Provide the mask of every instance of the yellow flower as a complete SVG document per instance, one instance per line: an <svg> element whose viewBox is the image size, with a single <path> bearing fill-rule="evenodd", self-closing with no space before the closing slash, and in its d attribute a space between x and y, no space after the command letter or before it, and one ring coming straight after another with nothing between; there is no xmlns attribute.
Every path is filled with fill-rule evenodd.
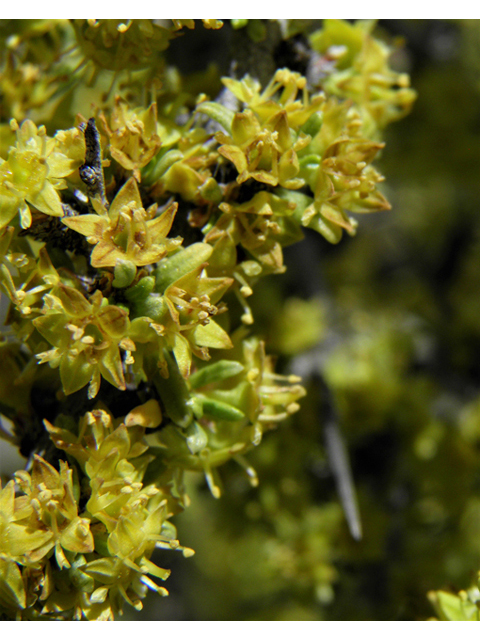
<svg viewBox="0 0 480 640"><path fill-rule="evenodd" d="M211 150L211 136L204 130L200 128L189 129L185 126L185 130L176 142L176 148L167 153L159 162L158 167L153 169L153 174L159 176L152 189L152 195L159 198L168 193L178 194L184 200L193 202L200 205L212 200L212 188L214 193L213 200L220 201L222 193L211 173L210 168L218 159L218 153ZM170 155L170 161L166 162ZM166 132L168 136L168 127Z"/></svg>
<svg viewBox="0 0 480 640"><path fill-rule="evenodd" d="M12 129L16 131L17 139L16 145L11 147L6 161L0 161L0 227L6 226L18 211L20 215L21 227L29 228L32 219L29 204L43 213L53 216L64 216L62 205L58 190L67 187L64 178L72 174L82 164L85 153L85 145L81 132L76 128L60 132L53 138L47 137L45 127L37 128L33 122L26 120L19 129L15 120L11 122Z"/></svg>
<svg viewBox="0 0 480 640"><path fill-rule="evenodd" d="M313 136L307 151L312 154L304 172L307 183L313 192L313 202L306 207L301 215L301 225L313 228L324 235L331 242L339 242L343 229L353 235L358 223L346 212L361 213L390 209L390 204L377 188L377 184L384 179L370 164L384 145L365 138L362 134L362 121L348 103L338 104L334 98L324 104L322 124L317 134Z"/></svg>
<svg viewBox="0 0 480 640"><path fill-rule="evenodd" d="M15 610L23 610L32 605L38 596L32 594L32 585L28 580L36 573L34 580L44 584L39 599L44 600L51 590L51 572L49 558L53 550L58 568L70 569L77 554L93 553L94 542L90 527L90 518L79 516L74 491L73 474L67 463L60 461L60 472L56 470L40 456L35 455L31 472L20 471L15 474L15 481L11 481L2 489L0 483L0 607Z"/></svg>
<svg viewBox="0 0 480 640"><path fill-rule="evenodd" d="M241 183L251 178L272 186L280 185L286 188L297 189L304 185L304 180L296 177L299 171L299 165L296 152L308 145L310 138L302 133L294 140L288 124L287 112L281 109L265 122L262 125L252 111L248 109L235 115L232 124L232 135L228 136L221 132L216 134L216 139L223 145L218 148L219 153L234 164L238 172L237 182Z"/></svg>
<svg viewBox="0 0 480 640"><path fill-rule="evenodd" d="M227 349L233 346L227 332L212 318L219 312L226 309L225 305L216 305L223 295L233 282L232 278L209 278L204 273L204 264L171 284L165 291L165 301L172 320L166 324L165 330L166 336L172 331L173 350L177 363L182 374L186 379L189 375L192 357L192 352L202 359L209 359L209 348Z"/></svg>
<svg viewBox="0 0 480 640"><path fill-rule="evenodd" d="M366 135L375 136L390 123L403 117L409 113L416 98L416 92L409 87L410 82L408 74L394 72L389 66L388 61L392 51L389 46L373 37L371 33L375 25L375 21L358 21L354 24L341 20L328 19L323 21L323 28L311 34L310 41L313 48L336 62L332 70L322 82L323 88L329 93L339 97L352 99L360 110L364 123L364 131Z"/></svg>
<svg viewBox="0 0 480 640"><path fill-rule="evenodd" d="M162 142L157 134L157 107L156 102L151 104L148 109L138 109L130 110L126 101L117 96L109 124L103 114L100 117L108 137L110 146L109 150L113 159L126 169L132 171L135 178L139 183L141 179L140 169L146 166L159 150Z"/></svg>
<svg viewBox="0 0 480 640"><path fill-rule="evenodd" d="M166 464L186 469L203 471L213 496L218 498L220 494L218 475L215 468L232 458L245 468L253 485L257 482L255 472L241 455L261 442L263 433L299 409L298 400L306 394L305 389L299 384L300 377L274 375L272 359L265 355L264 343L255 338L245 339L242 329L236 335L234 348L226 354L228 359L222 359L198 368L189 378L183 410L179 405L184 394L177 386L175 397L177 404L177 415L170 409L172 423L148 436L147 440L153 446L161 446ZM173 391L176 385L168 380L154 382L164 402L168 390ZM176 417L182 417L182 424Z"/></svg>
<svg viewBox="0 0 480 640"><path fill-rule="evenodd" d="M91 263L94 268L115 267L118 261L128 261L137 266L144 266L157 262L181 243L181 238L173 239L167 238L178 206L176 203L171 204L160 216L156 217L157 204L152 205L146 211L143 207L135 178L131 178L118 193L109 208L108 212L103 215L90 214L68 217L64 221L69 228L87 237L88 242L96 245L91 255Z"/></svg>
<svg viewBox="0 0 480 640"><path fill-rule="evenodd" d="M132 364L133 371L143 379L145 375L144 360L154 360L164 376L169 375L164 349L172 350L182 375L188 378L193 354L202 359L210 359L209 348L224 349L231 347L231 342L227 332L213 318L227 308L219 301L234 281L227 277L208 277L206 270L206 261L212 253L212 247L204 243L195 243L158 262L155 278L147 276L124 293L130 302L132 320L129 335L135 343L137 348Z"/></svg>
<svg viewBox="0 0 480 640"><path fill-rule="evenodd" d="M267 87L262 91L260 83L247 75L240 81L229 78L223 78L222 81L225 85L236 97L247 105L259 119L263 123L282 111L286 112L289 127L296 132L314 114L318 112L325 99L323 95L309 96L307 89L307 79L297 72L293 72L286 68L277 70ZM296 99L301 91L302 100Z"/></svg>
<svg viewBox="0 0 480 640"><path fill-rule="evenodd" d="M87 413L80 420L78 434L45 421L46 427L55 445L76 459L89 480L90 495L85 509L93 524L96 549L104 549L103 553L91 556L81 564L81 572L93 582L88 594L84 595L80 614L90 619L112 619L121 612L125 601L139 611L142 607L141 601L148 587L161 595L169 594L166 589L157 585L147 574L165 581L171 572L158 566L149 560L155 548L180 549L187 558L193 551L180 546L173 526L167 521L171 514L168 493L152 485L143 486L142 482L147 466L153 458L144 439L145 428L157 427L162 416L156 400L152 400L132 410L123 420L114 420L109 412L99 408ZM52 597L51 607L56 603Z"/></svg>
<svg viewBox="0 0 480 640"><path fill-rule="evenodd" d="M94 548L93 536L89 529L90 523L89 518L78 516L78 506L74 496L72 471L65 462L60 461L60 472L39 456L35 455L31 474L24 472L17 472L16 480L20 488L25 495L17 500L18 519L22 522L29 519L28 525L34 530L40 523L50 531L50 539L43 544L40 548L29 554L30 561L37 561L46 555L50 549L54 548L57 562L60 567L70 568L70 563L66 557L64 551L69 551L75 554L92 552Z"/></svg>
<svg viewBox="0 0 480 640"><path fill-rule="evenodd" d="M122 390L126 388L120 349L130 351L136 347L127 337L129 321L127 312L117 306L109 305L98 289L89 301L76 289L60 284L55 290L55 294L44 295L44 305L41 316L35 319L33 323L37 330L54 348L36 355L40 363L49 362L53 368L59 367L61 381L64 392L68 395L82 388L90 382L88 395L91 399L97 395L101 375L113 385Z"/></svg>

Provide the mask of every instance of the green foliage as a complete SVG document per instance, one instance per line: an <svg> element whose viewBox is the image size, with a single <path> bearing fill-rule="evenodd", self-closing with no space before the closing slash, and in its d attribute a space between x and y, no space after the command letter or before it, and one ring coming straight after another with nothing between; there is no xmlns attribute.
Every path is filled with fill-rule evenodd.
<svg viewBox="0 0 480 640"><path fill-rule="evenodd" d="M322 54L322 77L314 80L286 67L278 68L264 87L254 76L224 77L221 94L208 95L211 78L205 72L199 92L190 93L179 71L168 62L166 51L181 31L195 28L194 20L74 20L7 23L1 28L5 44L0 82L3 97L0 154L0 284L9 304L0 350L9 366L0 369L0 410L13 424L13 440L34 456L30 471L18 471L0 493L0 613L7 618L109 620L122 613L125 602L140 611L147 589L167 593L154 579L165 580L170 573L150 560L155 549L193 551L180 545L172 519L188 507L192 514L201 513L204 499L190 472L200 472L215 499L222 495L221 465L230 484L229 460L236 460L253 488L258 484L257 472L244 455L255 448L260 466L268 469L269 458L281 466L281 446L272 440L259 446L265 433L298 412L305 390L298 376L275 373L275 359L267 355L248 302L264 276L285 273L283 248L301 241L304 227L316 231L332 244L357 230L357 215L391 208L378 185L384 179L373 165L383 148L382 128L407 113L415 98L406 74L397 74L388 67L389 48L371 35L373 24L328 21L309 36L312 48ZM263 534L249 532L237 550L232 569L248 598L250 585L275 592L278 575L296 581L296 592L313 591L317 602L331 602L335 575L331 542L339 530L340 509L334 502L313 508L306 482L296 481L306 451L290 434L288 474L281 483L273 472L250 505L250 516L269 523ZM379 355L373 355L371 366L357 362L378 348L378 335L331 360L325 372L335 391L360 395L366 403L373 387L380 389L379 416L387 412L399 394L401 368L389 326ZM272 345L285 356L314 345L327 329L321 302L295 303L276 316ZM259 45L267 38L269 23L233 21L231 27ZM309 28L303 24L285 31L285 41ZM203 19L204 28L217 31L223 22ZM306 442L315 437L317 422L309 420ZM272 549L268 565L262 568L262 552ZM295 323L306 329L291 339ZM215 540L204 557L217 552ZM280 507L281 492L289 504Z"/></svg>

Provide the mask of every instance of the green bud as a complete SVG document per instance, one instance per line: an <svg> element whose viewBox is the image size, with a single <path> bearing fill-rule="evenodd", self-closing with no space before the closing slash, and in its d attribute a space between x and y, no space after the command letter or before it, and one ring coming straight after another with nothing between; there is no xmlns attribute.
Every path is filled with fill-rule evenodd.
<svg viewBox="0 0 480 640"><path fill-rule="evenodd" d="M258 19L248 20L247 31L249 36L252 41L258 43L263 41L266 39L267 33L266 26Z"/></svg>
<svg viewBox="0 0 480 640"><path fill-rule="evenodd" d="M114 279L112 285L117 288L122 288L127 287L131 285L136 275L136 267L134 263L128 260L118 259L114 268Z"/></svg>
<svg viewBox="0 0 480 640"><path fill-rule="evenodd" d="M316 169L320 163L322 159L320 155L316 154L310 154L299 158L299 164L301 168L308 167L312 167Z"/></svg>
<svg viewBox="0 0 480 640"><path fill-rule="evenodd" d="M305 194L298 191L288 190L281 188L276 188L275 194L284 199L294 203L296 205L292 212L292 217L298 224L302 224L302 216L306 208L312 204L313 199Z"/></svg>
<svg viewBox="0 0 480 640"><path fill-rule="evenodd" d="M262 271L262 268L258 261L252 260L247 260L242 262L240 266L244 273L249 277L255 277L260 275Z"/></svg>
<svg viewBox="0 0 480 640"><path fill-rule="evenodd" d="M231 19L230 23L233 29L237 30L246 26L248 22L248 19Z"/></svg>
<svg viewBox="0 0 480 640"><path fill-rule="evenodd" d="M316 113L312 114L305 124L301 127L301 131L310 136L314 138L320 130L322 126L323 120L323 115L320 111Z"/></svg>
<svg viewBox="0 0 480 640"><path fill-rule="evenodd" d="M193 412L196 419L200 420L203 416L203 404L200 398L193 396L192 395L189 401L189 406L191 407Z"/></svg>
<svg viewBox="0 0 480 640"><path fill-rule="evenodd" d="M222 191L216 180L213 177L209 177L199 189L199 191L203 198L208 202L218 204L222 201L223 195Z"/></svg>
<svg viewBox="0 0 480 640"><path fill-rule="evenodd" d="M155 285L155 281L153 277L148 276L141 279L137 284L125 291L125 296L131 303L135 304L146 299L150 294L153 290Z"/></svg>
<svg viewBox="0 0 480 640"><path fill-rule="evenodd" d="M192 422L186 430L187 438L186 440L188 448L193 455L201 451L207 446L208 442L208 438L205 432L196 422Z"/></svg>
<svg viewBox="0 0 480 640"><path fill-rule="evenodd" d="M153 292L155 284L155 278L148 276L143 278L135 285L125 291L125 296L132 304L133 315L137 317L144 316L151 318L154 322L161 322L163 316L165 311L165 304L162 296Z"/></svg>

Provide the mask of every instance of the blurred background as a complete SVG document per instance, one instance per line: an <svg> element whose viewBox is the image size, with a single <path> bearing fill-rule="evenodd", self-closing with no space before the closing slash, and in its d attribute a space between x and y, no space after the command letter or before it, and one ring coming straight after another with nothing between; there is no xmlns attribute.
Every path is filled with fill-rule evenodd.
<svg viewBox="0 0 480 640"><path fill-rule="evenodd" d="M380 20L375 34L398 46L391 67L409 73L418 97L410 116L386 129L386 146L376 166L387 177L383 190L392 205L392 211L362 216L356 238L346 237L335 247L313 232L303 242L285 250L286 274L262 280L251 299L257 328L277 358L279 371L305 371L309 393L296 417L269 434L249 457L261 484L254 490L234 464L222 470L224 493L215 501L200 478L190 478L191 507L175 519L181 543L197 551L191 560L160 553L160 565L173 570L166 584L171 596L162 600L150 593L141 614L126 610L124 619L213 620L420 620L435 615L426 593L433 589L465 589L475 581L480 561L480 20ZM323 430L325 407L316 381L307 376L312 369L320 371L329 388L338 424L348 449L363 531L360 542L351 537L325 448ZM171 59L191 73L202 70L203 61L217 57L220 73L229 31L209 32L196 29L187 50L176 40L168 52ZM10 451L3 447L0 451L2 475L19 468Z"/></svg>

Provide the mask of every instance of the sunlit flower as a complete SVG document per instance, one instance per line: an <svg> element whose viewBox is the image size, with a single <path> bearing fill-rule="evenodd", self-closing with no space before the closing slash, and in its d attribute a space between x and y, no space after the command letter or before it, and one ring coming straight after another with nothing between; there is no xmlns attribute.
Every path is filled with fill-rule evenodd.
<svg viewBox="0 0 480 640"><path fill-rule="evenodd" d="M66 218L64 222L70 228L87 237L88 242L96 245L91 255L91 263L93 267L114 267L119 260L128 261L137 266L143 266L157 262L181 243L182 238L172 239L167 237L172 225L178 204L173 203L160 216L156 216L157 205L153 205L146 210L142 206L142 202L135 179L131 178L118 193L108 210L108 215L88 214Z"/></svg>
<svg viewBox="0 0 480 640"><path fill-rule="evenodd" d="M11 125L16 132L17 140L16 145L11 147L6 161L0 160L0 228L9 223L18 211L22 227L27 228L31 223L30 204L43 213L54 216L63 216L64 214L58 190L67 187L64 178L72 174L82 163L85 152L83 137L77 128L60 132L53 138L47 137L45 127L37 128L33 121L25 120L20 128L14 120Z"/></svg>
<svg viewBox="0 0 480 640"><path fill-rule="evenodd" d="M64 392L68 395L82 388L89 383L88 397L95 397L99 388L101 376L119 389L126 389L120 348L126 351L134 349L135 345L127 337L129 322L127 311L109 304L98 289L88 301L83 294L72 287L60 285L55 290L55 294L45 294L42 314L33 321L34 326L45 339L52 345L54 349L36 354L38 361L42 363L47 362L54 368L59 367L60 377Z"/></svg>
<svg viewBox="0 0 480 640"><path fill-rule="evenodd" d="M101 120L108 136L110 155L124 168L132 171L136 180L140 182L141 178L140 169L146 166L160 149L161 141L157 133L157 103L152 103L148 109L130 109L126 102L117 96L109 121L102 115Z"/></svg>

